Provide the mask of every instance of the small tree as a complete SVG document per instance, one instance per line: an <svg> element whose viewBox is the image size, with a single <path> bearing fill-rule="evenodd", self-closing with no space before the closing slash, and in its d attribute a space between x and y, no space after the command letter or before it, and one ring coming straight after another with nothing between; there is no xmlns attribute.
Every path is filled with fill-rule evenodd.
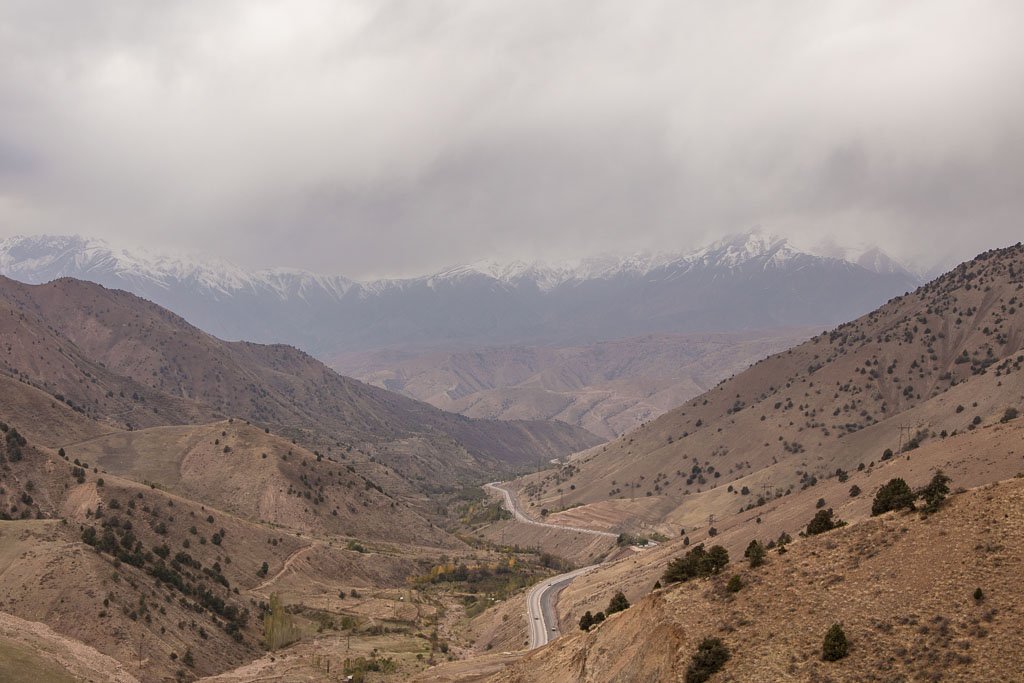
<svg viewBox="0 0 1024 683"><path fill-rule="evenodd" d="M861 491L860 487L855 484L850 488L849 493L850 497L856 497L860 495Z"/></svg>
<svg viewBox="0 0 1024 683"><path fill-rule="evenodd" d="M261 567L258 571L257 574L262 577L267 576L269 569L268 562L264 561Z"/></svg>
<svg viewBox="0 0 1024 683"><path fill-rule="evenodd" d="M623 592L619 591L611 599L608 606L605 611L606 616L618 612L623 611L631 606Z"/></svg>
<svg viewBox="0 0 1024 683"><path fill-rule="evenodd" d="M708 561L709 573L716 574L729 563L729 558L728 553L724 547L720 545L716 545L709 548L707 559Z"/></svg>
<svg viewBox="0 0 1024 683"><path fill-rule="evenodd" d="M704 683L715 673L719 671L730 658L728 649L720 638L706 638L699 644L686 673L685 683Z"/></svg>
<svg viewBox="0 0 1024 683"><path fill-rule="evenodd" d="M808 524L806 530L806 535L810 536L824 533L843 526L846 524L843 520L835 519L833 509L831 508L825 510L819 510Z"/></svg>
<svg viewBox="0 0 1024 683"><path fill-rule="evenodd" d="M927 514L936 511L942 503L949 492L949 482L952 480L939 469L927 485L918 490L917 495L923 498L925 502L924 510Z"/></svg>
<svg viewBox="0 0 1024 683"><path fill-rule="evenodd" d="M580 619L579 624L580 630L584 631L588 631L594 623L594 619L592 614L588 609Z"/></svg>
<svg viewBox="0 0 1024 683"><path fill-rule="evenodd" d="M265 643L268 649L272 651L278 649L298 640L301 634L300 630L295 624L292 616L287 613L282 602L277 594L271 594L268 609L264 617L264 629Z"/></svg>
<svg viewBox="0 0 1024 683"><path fill-rule="evenodd" d="M751 568L756 568L764 564L767 552L764 545L760 541L752 540L748 545L743 555L748 559Z"/></svg>
<svg viewBox="0 0 1024 683"><path fill-rule="evenodd" d="M847 656L849 644L844 631L838 623L832 625L828 630L824 638L822 656L823 660L828 661L836 661Z"/></svg>
<svg viewBox="0 0 1024 683"><path fill-rule="evenodd" d="M728 582L726 586L727 591L733 593L737 593L743 588L744 584L741 577L738 575L733 575Z"/></svg>
<svg viewBox="0 0 1024 683"><path fill-rule="evenodd" d="M913 509L914 494L904 479L895 477L879 489L874 499L871 512L872 516L879 515L889 511L906 508Z"/></svg>

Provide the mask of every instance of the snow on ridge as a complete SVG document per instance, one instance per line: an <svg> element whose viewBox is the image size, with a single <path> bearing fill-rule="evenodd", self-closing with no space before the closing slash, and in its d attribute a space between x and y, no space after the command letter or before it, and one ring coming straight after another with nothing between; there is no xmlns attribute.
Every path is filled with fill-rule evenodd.
<svg viewBox="0 0 1024 683"><path fill-rule="evenodd" d="M503 287L535 287L544 293L562 286L615 278L674 277L694 269L721 270L725 271L753 267L769 270L803 266L813 259L853 268L860 267L881 274L912 274L877 248L868 248L855 257L838 258L795 247L787 238L756 229L731 235L691 252L639 252L623 256L606 254L548 263L540 262L484 260L448 267L421 277L357 282L339 275L326 275L300 269L280 267L249 271L230 262L194 252L112 248L105 240L75 236L18 236L0 240L0 273L28 281L43 281L64 276L103 280L112 278L150 284L166 290L181 282L205 290L217 298L268 292L282 301L320 297L341 298L353 292L363 298L423 285L433 289L475 278L486 278Z"/></svg>
<svg viewBox="0 0 1024 683"><path fill-rule="evenodd" d="M335 297L341 297L357 283L341 276L329 276L298 269L279 267L250 272L229 261L187 251L114 248L104 240L77 236L16 236L0 240L0 273L35 283L61 277L75 277L85 279L109 277L153 285L166 290L180 283L190 284L211 293L216 297L232 296L244 291L255 293L268 290L284 301L292 297L305 298L312 290L320 289Z"/></svg>

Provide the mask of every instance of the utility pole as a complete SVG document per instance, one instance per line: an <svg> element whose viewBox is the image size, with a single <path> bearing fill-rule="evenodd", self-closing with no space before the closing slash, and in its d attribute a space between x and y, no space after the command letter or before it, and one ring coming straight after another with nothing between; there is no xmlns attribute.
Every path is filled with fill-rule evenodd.
<svg viewBox="0 0 1024 683"><path fill-rule="evenodd" d="M909 432L911 427L906 425L900 424L899 427L899 444L897 454L902 453L902 443L904 431L906 431L909 437Z"/></svg>

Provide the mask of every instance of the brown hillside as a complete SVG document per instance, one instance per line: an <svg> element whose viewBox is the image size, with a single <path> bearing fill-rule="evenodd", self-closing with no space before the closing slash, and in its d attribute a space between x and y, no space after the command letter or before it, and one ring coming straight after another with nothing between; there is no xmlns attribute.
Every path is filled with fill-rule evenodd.
<svg viewBox="0 0 1024 683"><path fill-rule="evenodd" d="M340 355L331 360L331 365L343 373L426 402L442 409L478 418L560 420L580 427L609 440L679 405L716 384L721 379L747 368L751 363L807 339L815 330L801 328L724 334L662 334L569 347L494 347L465 351L432 351L421 354L388 350Z"/></svg>
<svg viewBox="0 0 1024 683"><path fill-rule="evenodd" d="M415 469L404 473L413 478L427 479L481 476L481 469L490 471L565 455L600 442L582 429L560 423L484 421L449 414L424 404L338 375L321 363L292 347L224 342L204 333L168 311L127 293L71 279L31 286L0 278L0 300L9 309L0 318L0 341L6 340L8 372L69 400L87 414L123 426L195 423L231 415L280 428L318 432L318 442L372 447L385 462L390 456L381 444L417 438L430 444L430 459L441 467ZM403 462L408 467L422 465L423 460L407 456Z"/></svg>
<svg viewBox="0 0 1024 683"><path fill-rule="evenodd" d="M184 669L186 679L230 669L262 655L261 606L273 591L284 595L289 604L323 610L331 598L331 614L348 613L366 628L378 614L397 614L395 605L376 597L380 591L405 589L407 577L423 572L462 546L449 542L449 548L425 548L410 544L371 543L251 520L224 509L94 469L98 465L70 452L63 458L48 449L25 443L16 456L6 441L0 448L0 484L4 514L22 519L0 522L0 626L7 615L48 625L73 648L82 643L116 659L143 681L165 680L183 670L182 657L190 650L195 661ZM51 659L22 661L19 653L19 673L48 667ZM339 602L338 592L357 588L367 595ZM12 649L23 647L0 636L0 648ZM83 533L93 529L96 534L90 548ZM393 519L404 519L400 509L390 513ZM104 546L103 536L110 535L112 546ZM392 529L396 538L408 530Z"/></svg>
<svg viewBox="0 0 1024 683"><path fill-rule="evenodd" d="M786 680L881 681L906 680L1013 681L1021 679L1022 617L1018 597L1019 570L1024 558L1024 480L1014 479L954 496L933 516L893 513L792 544L786 555L771 554L767 566L751 570L734 554L732 564L718 577L671 585L646 596L586 634L579 632L526 656L492 681L682 681L698 643L705 637L720 637L732 655L714 681ZM836 662L821 661L823 635L831 624L840 622L850 642L849 656ZM727 578L739 574L745 586L735 595L724 588ZM974 599L975 588L982 588L983 599Z"/></svg>
<svg viewBox="0 0 1024 683"><path fill-rule="evenodd" d="M923 446L909 455L850 472L845 482L835 476L814 486L774 500L741 514L726 515L715 521L717 536L709 537L706 516L685 528L685 538L678 535L655 548L614 563L610 563L575 581L561 594L558 605L563 625L573 625L586 610L602 610L616 591L622 589L631 601L644 597L660 577L668 560L686 552L685 542L723 545L735 560L740 558L751 540L756 539L765 543L778 538L784 532L796 539L818 510L820 501L840 519L853 523L869 519L873 497L878 489L892 478L901 477L913 487L924 486L940 468L952 478L954 488L980 486L1024 472L1024 422L1017 420L1006 424L992 426ZM851 490L855 485L861 490L859 495L851 497Z"/></svg>
<svg viewBox="0 0 1024 683"><path fill-rule="evenodd" d="M185 498L201 501L243 518L301 532L375 538L440 547L452 544L453 539L420 516L425 503L400 478L387 474L387 468L363 460L322 458L289 441L242 422L227 420L206 425L158 427L104 436L66 447L66 455L140 482L153 482Z"/></svg>
<svg viewBox="0 0 1024 683"><path fill-rule="evenodd" d="M97 422L45 392L24 381L0 375L0 418L18 426L35 443L54 448L70 443L86 440L108 433L121 431L115 427Z"/></svg>
<svg viewBox="0 0 1024 683"><path fill-rule="evenodd" d="M559 472L531 476L519 482L536 509L590 505L594 518L656 527L669 535L710 515L734 515L741 509L811 485L841 470L881 459L886 448L898 451L901 443L912 447L1000 421L1007 408L1024 408L1024 246L987 252L908 295L895 299L872 313L761 362L710 391L612 443L581 455ZM587 507L572 511L576 515L587 515Z"/></svg>
<svg viewBox="0 0 1024 683"><path fill-rule="evenodd" d="M48 312L24 295L36 289L0 277L0 349L4 374L41 389L81 414L116 428L209 420L215 415L212 410L199 404L163 393L108 368L102 361L90 356L57 329L47 317Z"/></svg>

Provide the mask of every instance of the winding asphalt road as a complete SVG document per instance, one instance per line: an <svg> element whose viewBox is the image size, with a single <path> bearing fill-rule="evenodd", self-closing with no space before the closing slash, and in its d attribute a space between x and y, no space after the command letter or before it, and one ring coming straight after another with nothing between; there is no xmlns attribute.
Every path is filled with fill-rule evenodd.
<svg viewBox="0 0 1024 683"><path fill-rule="evenodd" d="M591 565L547 579L531 588L527 595L527 615L529 627L529 648L533 649L544 646L559 636L557 614L554 606L558 595L573 579L595 568L600 565ZM618 538L614 533L534 521L525 515L518 506L518 502L511 492L497 482L485 484L485 487L501 493L504 505L518 522L539 526L605 537Z"/></svg>

